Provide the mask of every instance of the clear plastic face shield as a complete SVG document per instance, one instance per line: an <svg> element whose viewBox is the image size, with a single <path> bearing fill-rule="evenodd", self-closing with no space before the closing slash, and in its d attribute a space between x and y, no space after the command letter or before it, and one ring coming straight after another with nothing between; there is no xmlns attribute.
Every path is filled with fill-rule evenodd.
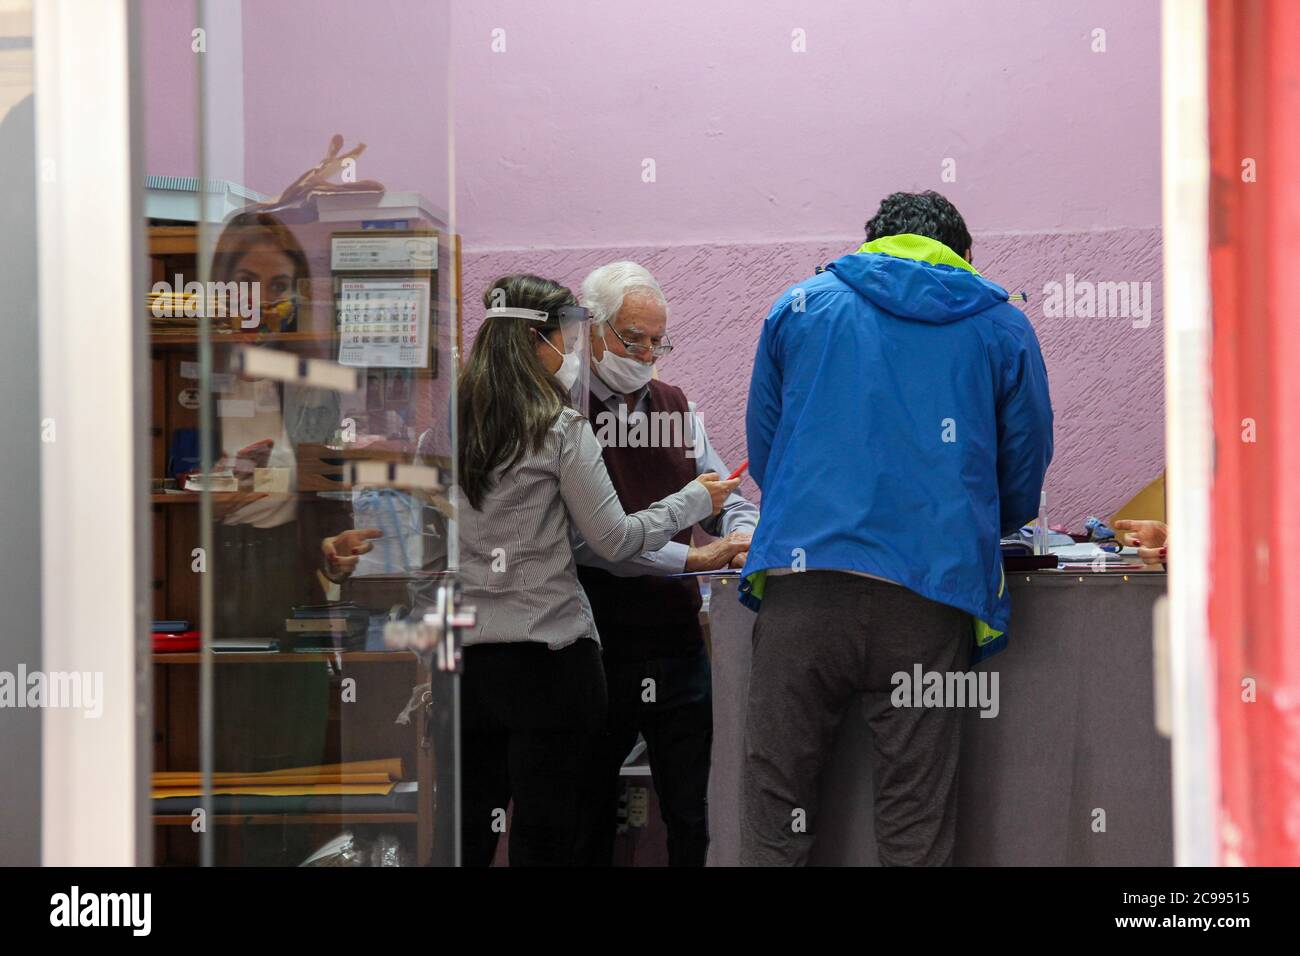
<svg viewBox="0 0 1300 956"><path fill-rule="evenodd" d="M524 308L503 306L487 309L486 318L510 318L527 322L534 331L537 342L544 349L553 349L552 356L560 361L560 367L552 374L570 394L570 404L584 416L588 415L590 369L588 359L590 319L590 310L580 306L568 306L560 309L555 318L559 326L559 336L555 335L555 328L542 328L548 324L553 325L552 316L546 312Z"/></svg>

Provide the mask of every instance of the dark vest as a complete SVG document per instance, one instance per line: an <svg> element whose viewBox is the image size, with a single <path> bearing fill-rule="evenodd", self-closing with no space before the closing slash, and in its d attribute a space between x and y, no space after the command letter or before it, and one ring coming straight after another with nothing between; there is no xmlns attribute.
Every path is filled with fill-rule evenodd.
<svg viewBox="0 0 1300 956"><path fill-rule="evenodd" d="M609 656L645 658L687 656L698 652L702 636L699 621L701 600L697 579L654 576L618 577L598 568L578 566L578 576L589 598L603 646ZM697 459L687 456L689 435L685 432L690 412L685 394L678 388L652 379L648 385L647 412L675 412L680 415L683 439L680 447L618 447L616 440L603 447L604 462L624 510L631 515L676 492L697 477ZM591 421L598 436L603 434L598 416L607 407L595 394L590 396ZM672 540L690 545L692 529L686 528ZM654 429L647 423L646 435L668 433L668 429ZM628 432L632 428L633 413L629 413Z"/></svg>

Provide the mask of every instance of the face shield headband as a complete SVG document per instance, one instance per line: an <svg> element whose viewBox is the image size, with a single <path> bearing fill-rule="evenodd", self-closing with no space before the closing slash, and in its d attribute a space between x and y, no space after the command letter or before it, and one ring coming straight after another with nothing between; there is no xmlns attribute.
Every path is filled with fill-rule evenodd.
<svg viewBox="0 0 1300 956"><path fill-rule="evenodd" d="M590 374L588 358L590 311L582 306L564 306L555 313L554 318L558 324L563 347L564 368L573 370L573 380L567 384L572 406L585 416L587 412ZM552 315L544 311L512 306L502 306L486 309L486 319L507 318L520 319L540 326L552 321Z"/></svg>

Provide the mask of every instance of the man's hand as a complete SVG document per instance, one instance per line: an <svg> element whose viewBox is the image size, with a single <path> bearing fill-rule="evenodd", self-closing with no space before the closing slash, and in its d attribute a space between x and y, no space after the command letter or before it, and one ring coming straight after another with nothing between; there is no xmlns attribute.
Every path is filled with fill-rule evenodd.
<svg viewBox="0 0 1300 956"><path fill-rule="evenodd" d="M730 567L743 566L744 556L748 550L751 536L748 532L734 532L724 538L717 539L709 544L701 547L690 547L684 570L688 572L710 571ZM740 558L740 566L735 563L737 558Z"/></svg>
<svg viewBox="0 0 1300 956"><path fill-rule="evenodd" d="M384 536L380 529L352 529L322 540L321 548L326 560L327 567L326 574L330 579L337 582L351 575L358 565L360 556L372 550L371 540Z"/></svg>

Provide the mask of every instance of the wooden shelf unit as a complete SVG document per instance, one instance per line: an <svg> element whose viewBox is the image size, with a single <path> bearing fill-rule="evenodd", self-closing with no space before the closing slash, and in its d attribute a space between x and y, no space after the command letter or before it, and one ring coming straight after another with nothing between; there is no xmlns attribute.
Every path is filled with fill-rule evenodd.
<svg viewBox="0 0 1300 956"><path fill-rule="evenodd" d="M416 812L216 814L214 824L236 834L239 826L316 828L310 839L320 844L337 834L339 827L376 825L414 831L416 862L426 863L433 854L435 766L432 741L425 740L421 711L413 712L410 728L393 723L415 686L430 680L429 670L410 652L231 653L215 653L219 676L236 673L239 668L322 667L329 670L328 727L314 727L326 737L325 763L401 756L407 774L414 772L419 794ZM188 620L196 629L200 619L199 576L191 571L191 552L200 539L198 507L199 493L153 493L150 497L153 527L153 612L156 620ZM154 770L197 770L199 763L199 652L159 653L152 656L154 712ZM197 404L178 401L185 389L197 389L198 333L189 331L150 331L152 478L163 479L167 470L169 444L178 429L199 427ZM198 236L195 226L150 226L149 230L150 282L172 281L175 275L197 279ZM255 764L259 722L274 713L275 700L266 700L264 712L218 714L218 732L213 744L221 758ZM196 865L199 841L190 814L155 814L155 861L161 865ZM329 354L338 338L332 330L269 334L231 332L212 335L214 345L250 344L304 347L305 353ZM445 243L447 259L439 264L454 292L455 309L448 317L458 344L461 338L459 237L448 236ZM333 297L328 262L308 251L315 277L307 306ZM366 693L354 704L341 704L337 681L364 672ZM347 486L317 477L290 494L306 495ZM409 451L377 448L367 453L339 452L336 458L389 456L409 461ZM318 240L343 224L313 223L293 228ZM147 306L141 306L141 322L152 318ZM227 862L239 862L237 849Z"/></svg>

